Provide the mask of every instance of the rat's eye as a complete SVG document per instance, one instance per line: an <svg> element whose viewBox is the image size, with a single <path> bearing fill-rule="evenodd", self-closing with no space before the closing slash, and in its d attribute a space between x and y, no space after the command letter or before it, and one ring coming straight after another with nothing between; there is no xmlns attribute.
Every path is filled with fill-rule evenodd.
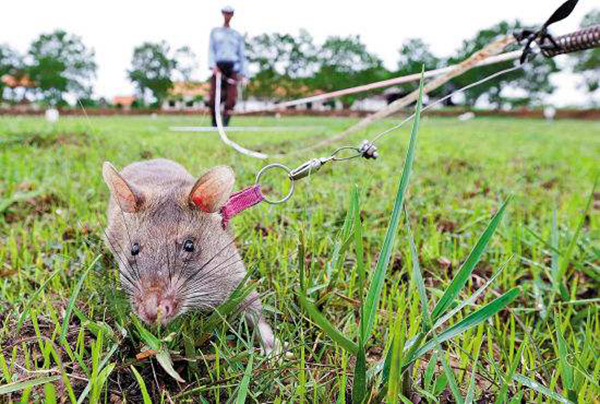
<svg viewBox="0 0 600 404"><path fill-rule="evenodd" d="M186 240L183 245L183 249L187 252L192 252L196 249L192 240Z"/></svg>
<svg viewBox="0 0 600 404"><path fill-rule="evenodd" d="M140 247L139 243L134 243L132 246L131 250L131 254L134 256L138 255L140 251Z"/></svg>

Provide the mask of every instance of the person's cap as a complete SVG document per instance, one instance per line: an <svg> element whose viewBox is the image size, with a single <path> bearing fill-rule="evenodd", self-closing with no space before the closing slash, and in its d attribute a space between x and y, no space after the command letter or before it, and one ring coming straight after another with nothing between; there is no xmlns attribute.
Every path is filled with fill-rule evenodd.
<svg viewBox="0 0 600 404"><path fill-rule="evenodd" d="M230 6L225 6L220 10L224 13L233 14L234 12L234 8Z"/></svg>

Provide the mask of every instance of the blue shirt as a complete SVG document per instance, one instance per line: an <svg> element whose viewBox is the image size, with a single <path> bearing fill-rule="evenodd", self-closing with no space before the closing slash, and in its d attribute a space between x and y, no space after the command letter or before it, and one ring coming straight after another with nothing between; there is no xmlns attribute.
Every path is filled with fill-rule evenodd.
<svg viewBox="0 0 600 404"><path fill-rule="evenodd" d="M217 62L233 62L235 71L242 74L247 77L247 63L244 48L245 48L244 37L234 30L226 27L217 27L212 30L210 35L209 50L209 68L212 69L215 67Z"/></svg>

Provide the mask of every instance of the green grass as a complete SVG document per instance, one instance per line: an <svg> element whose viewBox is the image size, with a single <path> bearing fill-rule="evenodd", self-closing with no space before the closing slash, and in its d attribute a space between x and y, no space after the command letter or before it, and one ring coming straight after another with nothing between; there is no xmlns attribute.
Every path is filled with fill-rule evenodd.
<svg viewBox="0 0 600 404"><path fill-rule="evenodd" d="M376 161L355 160L330 164L297 184L295 196L283 206L258 205L232 221L233 232L244 235L238 244L251 274L251 285L262 294L267 317L290 352L274 359L260 356L245 322L223 312L212 316L190 315L176 321L165 330L146 330L130 317L126 300L116 291L116 264L101 242L108 193L101 176L102 161L109 160L119 168L138 159L157 157L173 158L198 176L213 165L228 164L235 168L238 189L250 185L265 162L244 157L221 144L216 133L174 133L167 130L171 125L207 125L207 117L63 119L55 126L36 118L0 118L0 395L0 402L109 401L116 397L132 402L346 402L363 395L370 401L402 402L420 395L426 402L489 399L500 402L593 402L600 396L600 312L600 183L592 195L600 153L600 122L478 119L468 122L422 117L410 177L394 238L384 243L407 153L411 124L383 139L379 145L381 157ZM231 138L244 146L270 153L293 151L340 132L356 120L336 118L238 118L234 125L321 126L322 130L231 134ZM313 153L272 160L296 167L308 159L332 153L334 146ZM355 145L398 120L379 123L341 143ZM265 176L267 193L285 192L287 183L277 172ZM509 307L468 329L488 308L506 301ZM509 196L511 200L491 232L485 230ZM389 266L376 266L384 251L390 253ZM483 238L489 238L483 251L478 250ZM179 375L185 382L178 382L168 374ZM416 339L422 349L409 345Z"/></svg>

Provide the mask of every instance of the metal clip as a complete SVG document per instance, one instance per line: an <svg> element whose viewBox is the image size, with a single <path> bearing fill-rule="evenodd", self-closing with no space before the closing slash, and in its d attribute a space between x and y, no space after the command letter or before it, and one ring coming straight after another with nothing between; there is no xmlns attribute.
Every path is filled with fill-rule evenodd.
<svg viewBox="0 0 600 404"><path fill-rule="evenodd" d="M376 146L371 142L364 140L361 144L359 149L359 153L360 151L362 157L366 159L377 159L379 156L378 150Z"/></svg>
<svg viewBox="0 0 600 404"><path fill-rule="evenodd" d="M331 158L315 158L303 164L297 168L291 171L289 176L292 180L296 181L297 180L302 179L312 174L317 172L324 164L331 160Z"/></svg>

